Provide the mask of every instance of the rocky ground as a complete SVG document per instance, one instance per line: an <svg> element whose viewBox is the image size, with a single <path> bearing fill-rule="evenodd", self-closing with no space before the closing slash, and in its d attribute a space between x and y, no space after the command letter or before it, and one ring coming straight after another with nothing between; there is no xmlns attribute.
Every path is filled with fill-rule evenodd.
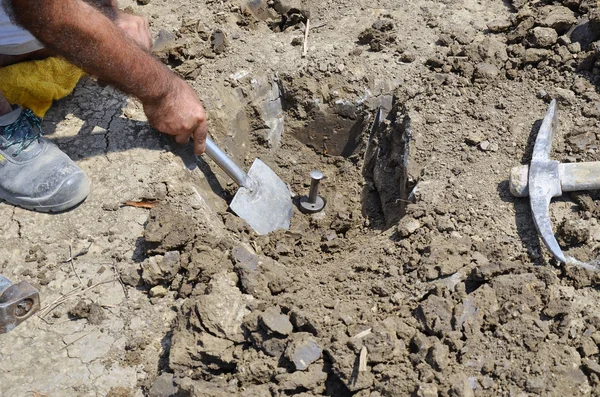
<svg viewBox="0 0 600 397"><path fill-rule="evenodd" d="M552 157L562 162L600 161L597 131L600 117L599 75L600 7L592 0L498 2L459 0L405 2L380 0L270 1L258 20L235 1L122 2L121 6L148 16L158 41L156 55L191 83L206 103L213 138L247 169L258 156L281 177L295 196L307 194L311 169L324 172L321 194L328 201L325 211L311 216L295 211L290 230L260 236L226 208L237 189L209 158L195 159L188 147L178 147L148 128L139 103L86 78L71 97L56 104L43 123L49 135L89 174L94 187L88 200L72 212L49 216L1 205L0 273L15 281L27 280L41 289L42 312L0 339L0 396L351 396L455 396L600 395L600 321L598 273L557 263L540 244L526 200L511 197L507 181L510 167L529 162L540 121L553 97L559 102L559 125ZM597 192L583 192L553 201L550 216L564 251L584 261L596 260L600 233ZM307 43L303 43L308 18L311 24Z"/></svg>

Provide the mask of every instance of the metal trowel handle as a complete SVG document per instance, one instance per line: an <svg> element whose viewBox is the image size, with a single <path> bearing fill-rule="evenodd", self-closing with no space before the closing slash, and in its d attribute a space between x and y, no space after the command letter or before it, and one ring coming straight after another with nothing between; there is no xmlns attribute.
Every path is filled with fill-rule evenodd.
<svg viewBox="0 0 600 397"><path fill-rule="evenodd" d="M206 154L233 179L233 181L241 187L249 187L249 179L246 173L213 141L208 136L206 139Z"/></svg>

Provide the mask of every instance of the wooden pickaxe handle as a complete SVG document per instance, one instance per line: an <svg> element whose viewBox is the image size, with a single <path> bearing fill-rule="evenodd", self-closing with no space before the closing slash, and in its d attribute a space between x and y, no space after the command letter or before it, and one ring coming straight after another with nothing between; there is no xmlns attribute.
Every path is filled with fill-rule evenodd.
<svg viewBox="0 0 600 397"><path fill-rule="evenodd" d="M600 162L586 162L582 163L563 163L558 165L560 185L563 192L594 190L600 189ZM529 197L529 165L522 165L511 169L509 182L511 194L516 197Z"/></svg>

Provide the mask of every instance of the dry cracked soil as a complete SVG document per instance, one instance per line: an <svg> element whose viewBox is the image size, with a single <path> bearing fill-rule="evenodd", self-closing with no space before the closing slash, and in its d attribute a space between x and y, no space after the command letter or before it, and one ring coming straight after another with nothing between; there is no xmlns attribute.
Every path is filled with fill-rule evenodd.
<svg viewBox="0 0 600 397"><path fill-rule="evenodd" d="M45 216L0 203L0 273L14 281L28 281L40 289L43 310L11 332L0 336L0 396L142 396L239 397L322 396L600 396L600 272L557 262L540 243L527 200L512 198L507 182L510 167L529 163L540 123L552 98L558 101L559 122L551 157L562 162L600 161L600 5L594 0L530 1L269 0L254 16L240 0L126 1L120 6L148 17L157 42L156 55L195 88L207 107L212 137L246 170L259 157L287 183L295 201L308 192L311 169L324 172L320 193L328 202L323 212L307 215L295 210L290 229L260 236L227 208L237 188L208 157L195 158L188 147L180 147L149 128L139 102L85 78L70 97L57 102L44 121L46 133L88 173L94 187L87 201L69 213ZM552 201L550 218L565 253L593 263L600 247L599 194L581 191Z"/></svg>

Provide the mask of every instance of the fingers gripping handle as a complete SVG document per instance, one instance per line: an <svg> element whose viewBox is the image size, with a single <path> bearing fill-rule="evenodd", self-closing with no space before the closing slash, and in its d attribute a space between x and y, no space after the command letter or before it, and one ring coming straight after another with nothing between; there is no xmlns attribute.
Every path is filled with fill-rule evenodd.
<svg viewBox="0 0 600 397"><path fill-rule="evenodd" d="M214 141L212 141L208 136L206 139L206 154L221 168L231 177L233 181L241 187L249 187L249 183L247 174L222 150L218 147Z"/></svg>

